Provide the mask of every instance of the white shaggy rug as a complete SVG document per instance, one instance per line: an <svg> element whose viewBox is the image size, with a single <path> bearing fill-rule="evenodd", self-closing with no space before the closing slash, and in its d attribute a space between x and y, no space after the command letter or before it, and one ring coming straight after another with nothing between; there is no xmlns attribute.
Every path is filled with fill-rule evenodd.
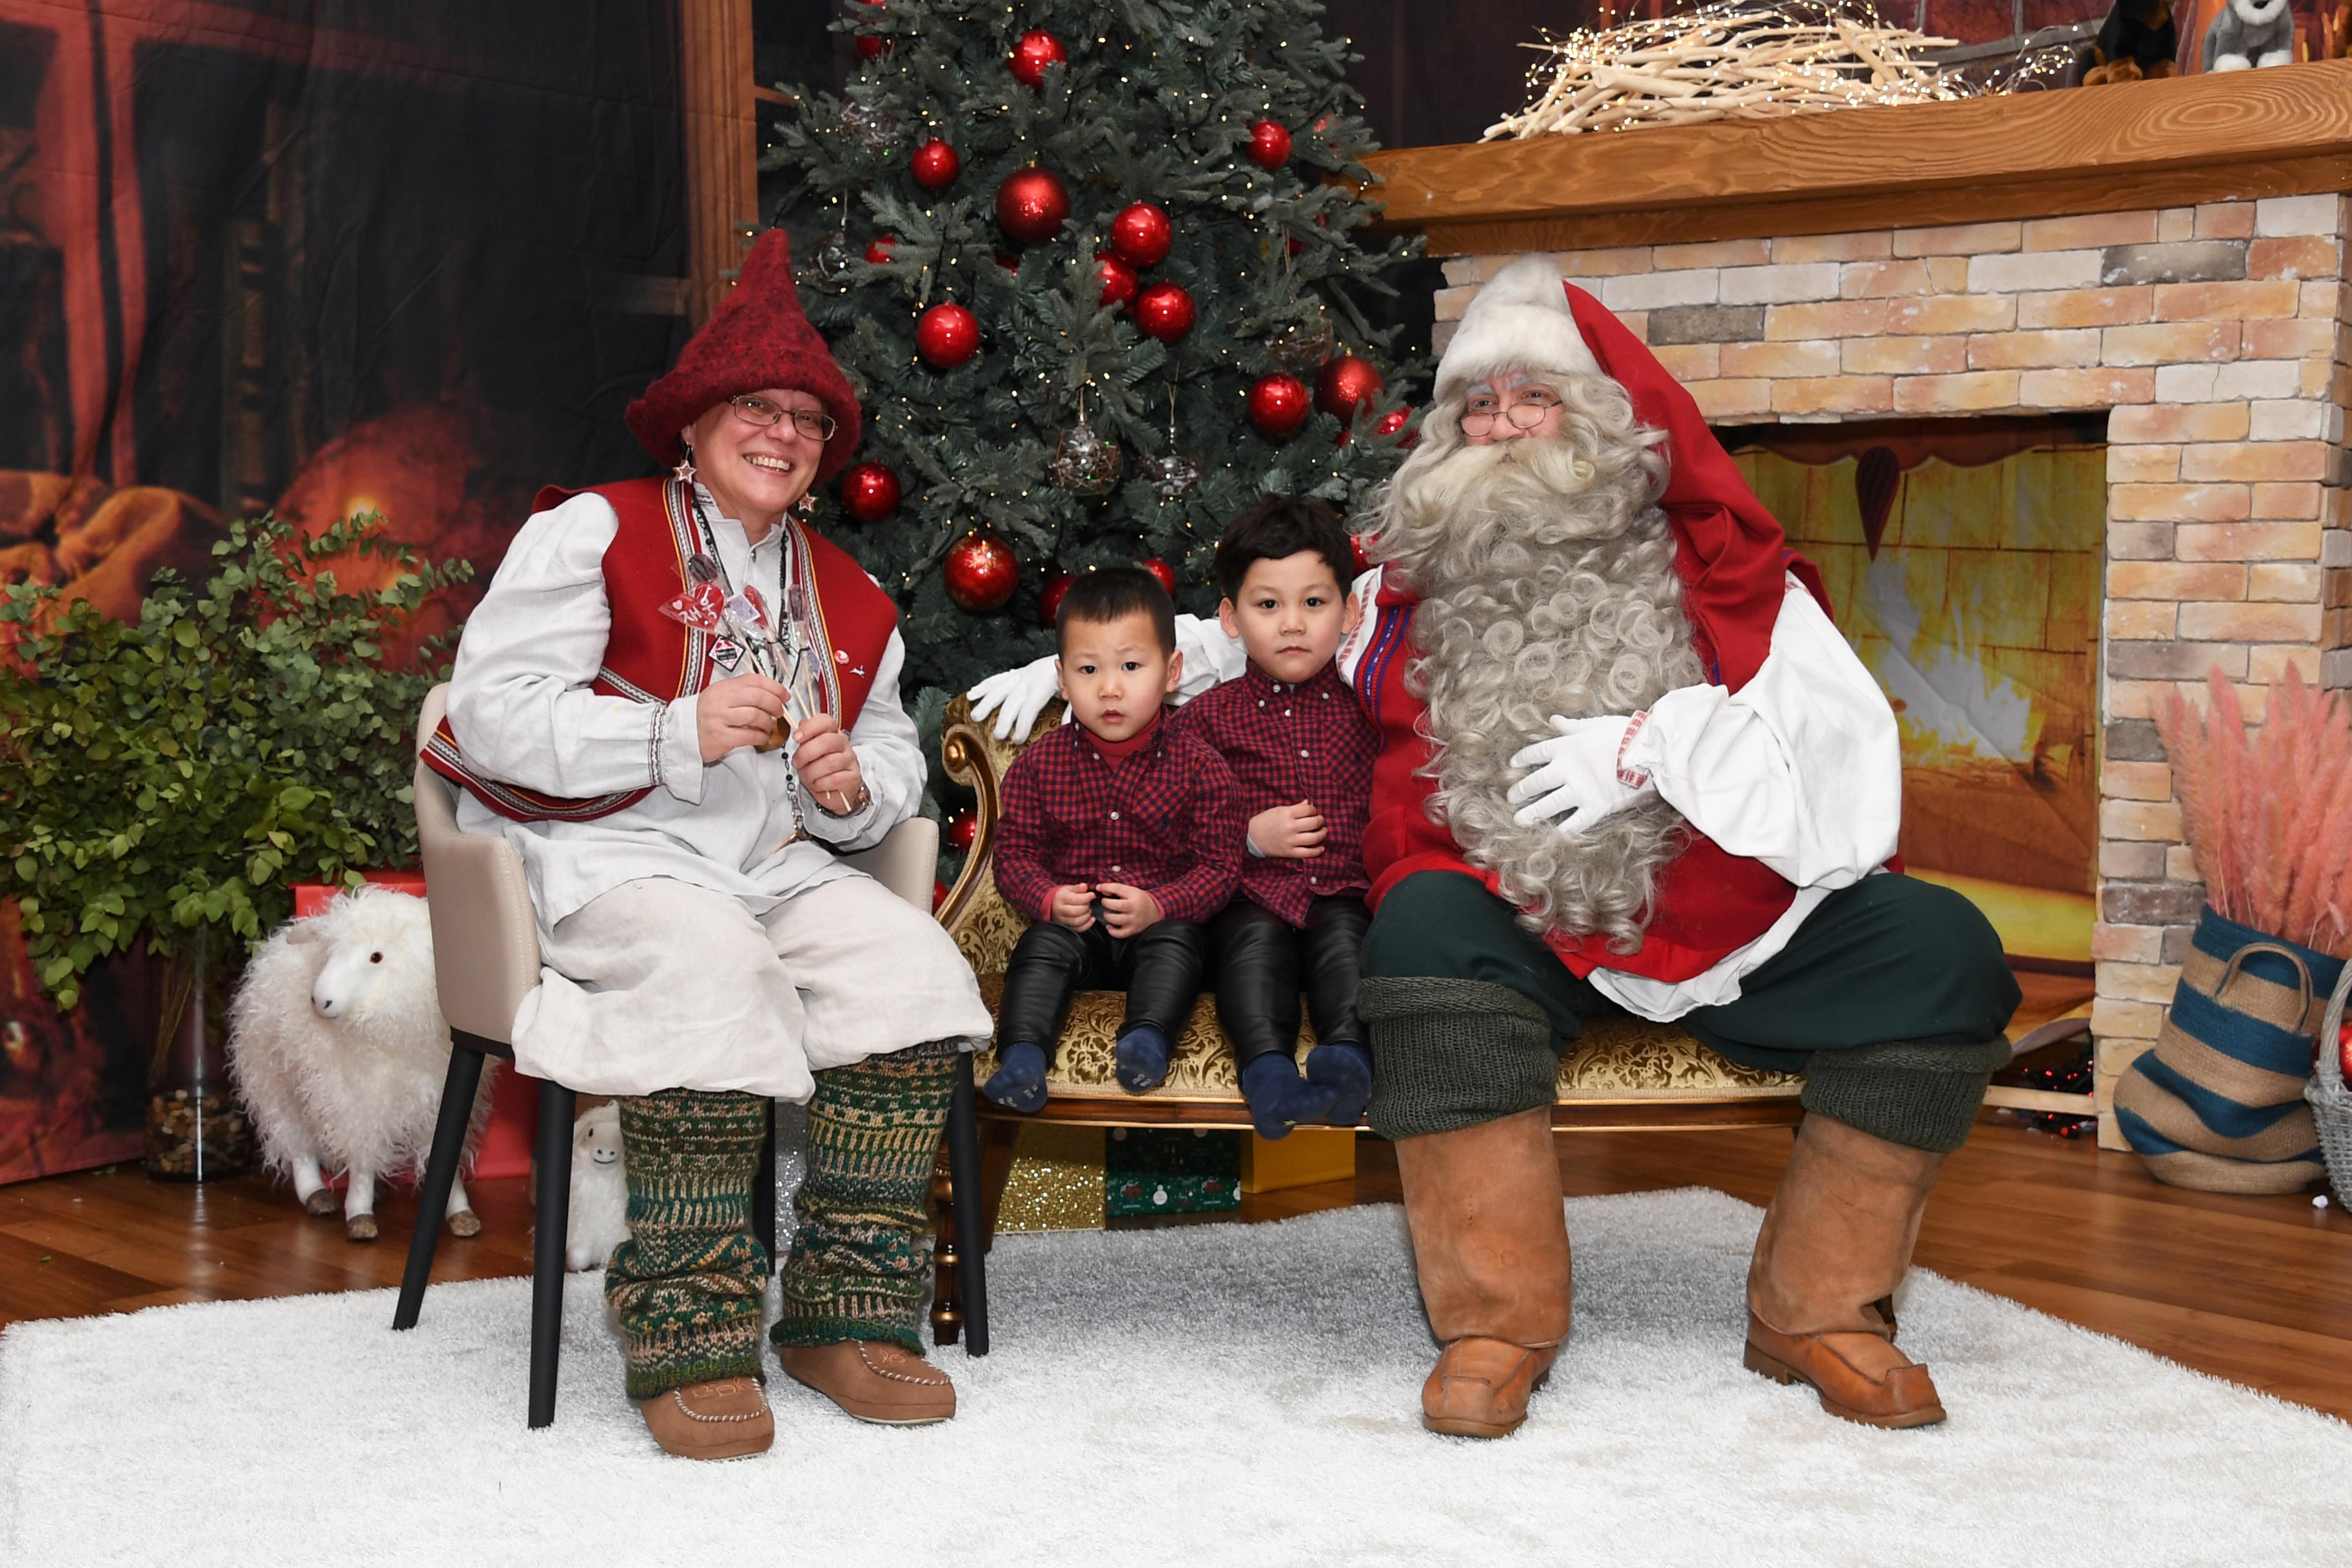
<svg viewBox="0 0 2352 1568"><path fill-rule="evenodd" d="M1933 1276L1916 1277L1904 1304L1904 1343L1931 1363L1953 1418L1937 1428L1885 1434L1828 1419L1807 1394L1742 1371L1740 1284L1759 1212L1715 1191L1572 1200L1579 1302L1571 1345L1520 1435L1495 1444L1435 1438L1418 1428L1417 1390L1433 1353L1413 1292L1399 1209L1367 1207L1268 1225L1005 1237L992 1262L995 1353L940 1352L961 1389L961 1416L924 1430L866 1427L777 1375L778 1447L755 1461L700 1467L660 1457L626 1403L593 1279L572 1281L558 1424L538 1434L524 1427L528 1287L521 1279L436 1286L417 1331L391 1333L392 1291L151 1310L115 1318L18 1324L0 1338L0 1563L56 1568L122 1564L721 1564L1339 1563L1810 1564L2321 1564L2352 1560L2352 1428Z"/></svg>

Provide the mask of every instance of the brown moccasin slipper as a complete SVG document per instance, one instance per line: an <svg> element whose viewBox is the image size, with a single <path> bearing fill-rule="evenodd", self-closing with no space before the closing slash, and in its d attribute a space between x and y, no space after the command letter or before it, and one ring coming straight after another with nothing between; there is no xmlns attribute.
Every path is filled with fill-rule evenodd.
<svg viewBox="0 0 2352 1568"><path fill-rule="evenodd" d="M780 1346L779 1360L788 1376L823 1394L856 1419L884 1425L922 1425L951 1419L956 1410L955 1388L946 1374L917 1353L893 1342L850 1341L813 1347Z"/></svg>

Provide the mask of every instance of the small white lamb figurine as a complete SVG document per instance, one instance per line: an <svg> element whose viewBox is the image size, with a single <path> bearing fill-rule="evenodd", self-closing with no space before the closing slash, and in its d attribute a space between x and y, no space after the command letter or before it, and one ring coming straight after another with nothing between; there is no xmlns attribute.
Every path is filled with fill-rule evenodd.
<svg viewBox="0 0 2352 1568"><path fill-rule="evenodd" d="M573 1149L566 1236L566 1265L573 1271L604 1267L614 1249L630 1236L626 1222L627 1193L624 1148L617 1106L610 1102L590 1108L577 1118L572 1134Z"/></svg>
<svg viewBox="0 0 2352 1568"><path fill-rule="evenodd" d="M289 1174L307 1211L324 1216L337 1207L323 1170L340 1167L348 1175L343 1205L346 1237L354 1242L377 1239L374 1193L376 1179L403 1170L421 1174L431 1143L452 1046L437 1001L426 900L386 889L367 888L340 896L320 915L288 922L252 959L231 1005L228 1055L236 1087L252 1117L268 1168ZM452 1233L469 1237L481 1229L460 1179L453 1183L446 1214ZM472 1112L467 1153L488 1119L490 1074L486 1070Z"/></svg>
<svg viewBox="0 0 2352 1568"><path fill-rule="evenodd" d="M2209 26L2202 43L2203 69L2217 72L2286 65L2293 61L2294 21L2290 0L2228 0Z"/></svg>

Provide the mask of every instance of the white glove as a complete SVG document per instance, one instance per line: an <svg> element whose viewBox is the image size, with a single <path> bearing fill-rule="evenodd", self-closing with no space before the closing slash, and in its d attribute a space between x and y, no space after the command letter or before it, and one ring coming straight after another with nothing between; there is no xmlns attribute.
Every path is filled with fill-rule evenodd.
<svg viewBox="0 0 2352 1568"><path fill-rule="evenodd" d="M1645 774L1620 771L1620 755L1648 716L1638 714L1571 719L1555 715L1549 721L1557 736L1528 746L1511 758L1511 766L1536 769L1509 789L1507 802L1524 805L1514 818L1520 826L1559 817L1560 831L1581 836L1607 817L1656 793Z"/></svg>
<svg viewBox="0 0 2352 1568"><path fill-rule="evenodd" d="M985 677L966 693L971 701L971 715L975 721L986 720L992 711L998 715L993 733L1001 741L1027 736L1044 707L1059 694L1055 656L1045 655L1024 666Z"/></svg>

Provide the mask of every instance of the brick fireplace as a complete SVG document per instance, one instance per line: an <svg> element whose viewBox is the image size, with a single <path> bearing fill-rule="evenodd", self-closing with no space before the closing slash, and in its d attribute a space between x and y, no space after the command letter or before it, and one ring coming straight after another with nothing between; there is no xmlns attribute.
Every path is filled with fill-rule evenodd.
<svg viewBox="0 0 2352 1568"><path fill-rule="evenodd" d="M1644 339L1719 426L2054 415L2104 416L2106 473L2102 604L2098 614L2094 1037L2102 1142L2116 1146L2108 1093L2116 1078L2157 1036L2201 896L2153 714L2164 697L2219 667L2259 715L2265 684L2289 665L2326 687L2352 687L2352 468L2344 442L2352 391L2352 291L2346 280L2352 182L2352 61L2260 71L2262 94L2218 90L2248 79L2200 79L1957 105L1937 105L1382 155L1392 219L1420 223L1446 260L1437 346L1486 276L1520 249L1544 249ZM2178 156L2182 126L2247 155L2188 165ZM2261 132L2233 136L2210 121L2226 114ZM1853 138L1836 161L1822 161L1840 130Z"/></svg>

